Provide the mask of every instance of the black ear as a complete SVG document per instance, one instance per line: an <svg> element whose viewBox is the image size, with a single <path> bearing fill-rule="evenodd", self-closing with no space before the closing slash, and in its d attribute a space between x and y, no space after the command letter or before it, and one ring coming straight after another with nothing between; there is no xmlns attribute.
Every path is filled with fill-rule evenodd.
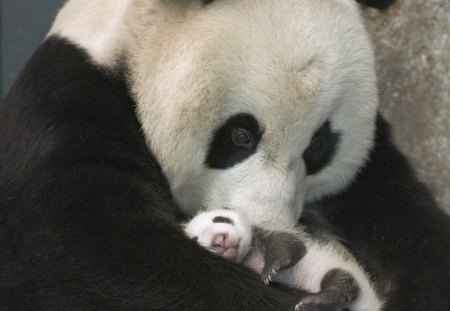
<svg viewBox="0 0 450 311"><path fill-rule="evenodd" d="M395 0L355 0L364 6L376 8L380 10L384 10L388 8L395 3Z"/></svg>

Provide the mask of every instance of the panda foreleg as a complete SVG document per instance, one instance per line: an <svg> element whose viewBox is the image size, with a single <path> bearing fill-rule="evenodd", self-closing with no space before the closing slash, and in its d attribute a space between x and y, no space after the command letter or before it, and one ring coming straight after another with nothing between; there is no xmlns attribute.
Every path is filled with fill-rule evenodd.
<svg viewBox="0 0 450 311"><path fill-rule="evenodd" d="M310 239L301 229L294 231L268 231L256 228L253 235L254 248L244 264L254 269L256 260L253 258L261 258L264 263L260 273L265 284L275 281L306 289L314 294L302 298L296 307L296 311L324 311L341 310L346 308L352 311L375 311L380 310L381 303L367 275L343 246L334 241L322 241Z"/></svg>
<svg viewBox="0 0 450 311"><path fill-rule="evenodd" d="M282 269L286 269L291 267L298 263L306 254L306 247L304 243L294 235L289 232L275 231L269 231L257 227L253 229L253 250L246 259L244 264L261 274L263 282L267 285L275 279L277 275ZM258 265L258 258L261 263Z"/></svg>
<svg viewBox="0 0 450 311"><path fill-rule="evenodd" d="M214 210L200 213L184 226L185 232L189 237L195 239L199 244L212 252L235 262L242 263L261 275L263 282L268 285L271 281L276 281L308 290L314 294L303 297L296 307L296 311L325 311L340 310L346 308L352 311L375 311L380 310L382 304L366 274L344 247L333 240L324 242L310 239L303 230L285 231L271 231L258 228L251 228L238 213L228 210Z"/></svg>
<svg viewBox="0 0 450 311"><path fill-rule="evenodd" d="M297 236L306 244L306 253L298 263L290 269L284 270L280 272L277 281L305 289L316 294L303 297L296 307L296 311L308 311L313 310L322 311L347 309L353 311L377 311L382 310L382 301L379 297L375 288L363 268L358 264L354 258L342 245L335 241L329 240L324 241L312 239L300 230Z"/></svg>
<svg viewBox="0 0 450 311"><path fill-rule="evenodd" d="M329 271L328 271L321 281L321 290L319 293L302 298L300 302L295 309L297 311L302 311L319 310L323 311L332 310L339 310L355 301L358 297L360 293L360 289L356 281L351 274L341 269L334 269Z"/></svg>

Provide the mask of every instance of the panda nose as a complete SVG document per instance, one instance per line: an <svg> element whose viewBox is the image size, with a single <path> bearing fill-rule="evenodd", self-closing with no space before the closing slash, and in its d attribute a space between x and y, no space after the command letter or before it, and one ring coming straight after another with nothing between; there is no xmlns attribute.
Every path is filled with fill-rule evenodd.
<svg viewBox="0 0 450 311"><path fill-rule="evenodd" d="M219 249L224 247L225 246L228 239L228 234L219 234L215 236L212 242L212 247L216 249Z"/></svg>

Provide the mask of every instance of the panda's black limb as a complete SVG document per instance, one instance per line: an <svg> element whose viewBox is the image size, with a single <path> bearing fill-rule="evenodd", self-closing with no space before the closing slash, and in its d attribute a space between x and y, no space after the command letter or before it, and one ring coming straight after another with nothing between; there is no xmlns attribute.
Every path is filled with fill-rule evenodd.
<svg viewBox="0 0 450 311"><path fill-rule="evenodd" d="M339 269L333 269L325 275L321 282L321 291L316 294L308 296L302 298L300 303L295 308L296 311L326 311L343 310L348 305L357 299L360 292L360 289L355 279L346 271Z"/></svg>
<svg viewBox="0 0 450 311"><path fill-rule="evenodd" d="M147 150L131 100L125 86L91 63L85 53L66 41L55 37L47 39L29 62L0 109L0 310L7 310L217 310L292 310L301 296L299 292L282 287L266 287L257 276L244 268L217 258L184 237L175 220L175 207L166 181L155 158Z"/></svg>
<svg viewBox="0 0 450 311"><path fill-rule="evenodd" d="M261 274L265 284L269 284L279 271L296 265L304 256L307 251L305 244L297 237L289 233L285 232L268 231L258 228L253 231L254 237L255 251L262 253L264 258L264 266ZM348 272L342 269L332 269L325 274L320 283L320 292L303 297L296 306L295 311L329 311L342 310L358 299L361 291L357 282L353 276Z"/></svg>
<svg viewBox="0 0 450 311"><path fill-rule="evenodd" d="M385 300L385 310L450 310L450 245L448 239L450 235L450 218L437 205L429 190L419 182L408 162L391 141L388 125L380 115L377 121L376 141L369 160L349 189L340 194L306 206L302 223L310 226L309 231L314 233L321 232L324 228L344 242L358 261L362 263L375 282Z"/></svg>

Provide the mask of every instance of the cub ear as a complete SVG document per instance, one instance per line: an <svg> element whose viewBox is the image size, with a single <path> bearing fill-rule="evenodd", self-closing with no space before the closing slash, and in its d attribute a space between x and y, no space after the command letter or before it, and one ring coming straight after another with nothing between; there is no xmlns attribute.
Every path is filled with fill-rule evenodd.
<svg viewBox="0 0 450 311"><path fill-rule="evenodd" d="M388 8L395 3L395 0L356 0L356 1L364 6L376 8L380 10L384 10Z"/></svg>

